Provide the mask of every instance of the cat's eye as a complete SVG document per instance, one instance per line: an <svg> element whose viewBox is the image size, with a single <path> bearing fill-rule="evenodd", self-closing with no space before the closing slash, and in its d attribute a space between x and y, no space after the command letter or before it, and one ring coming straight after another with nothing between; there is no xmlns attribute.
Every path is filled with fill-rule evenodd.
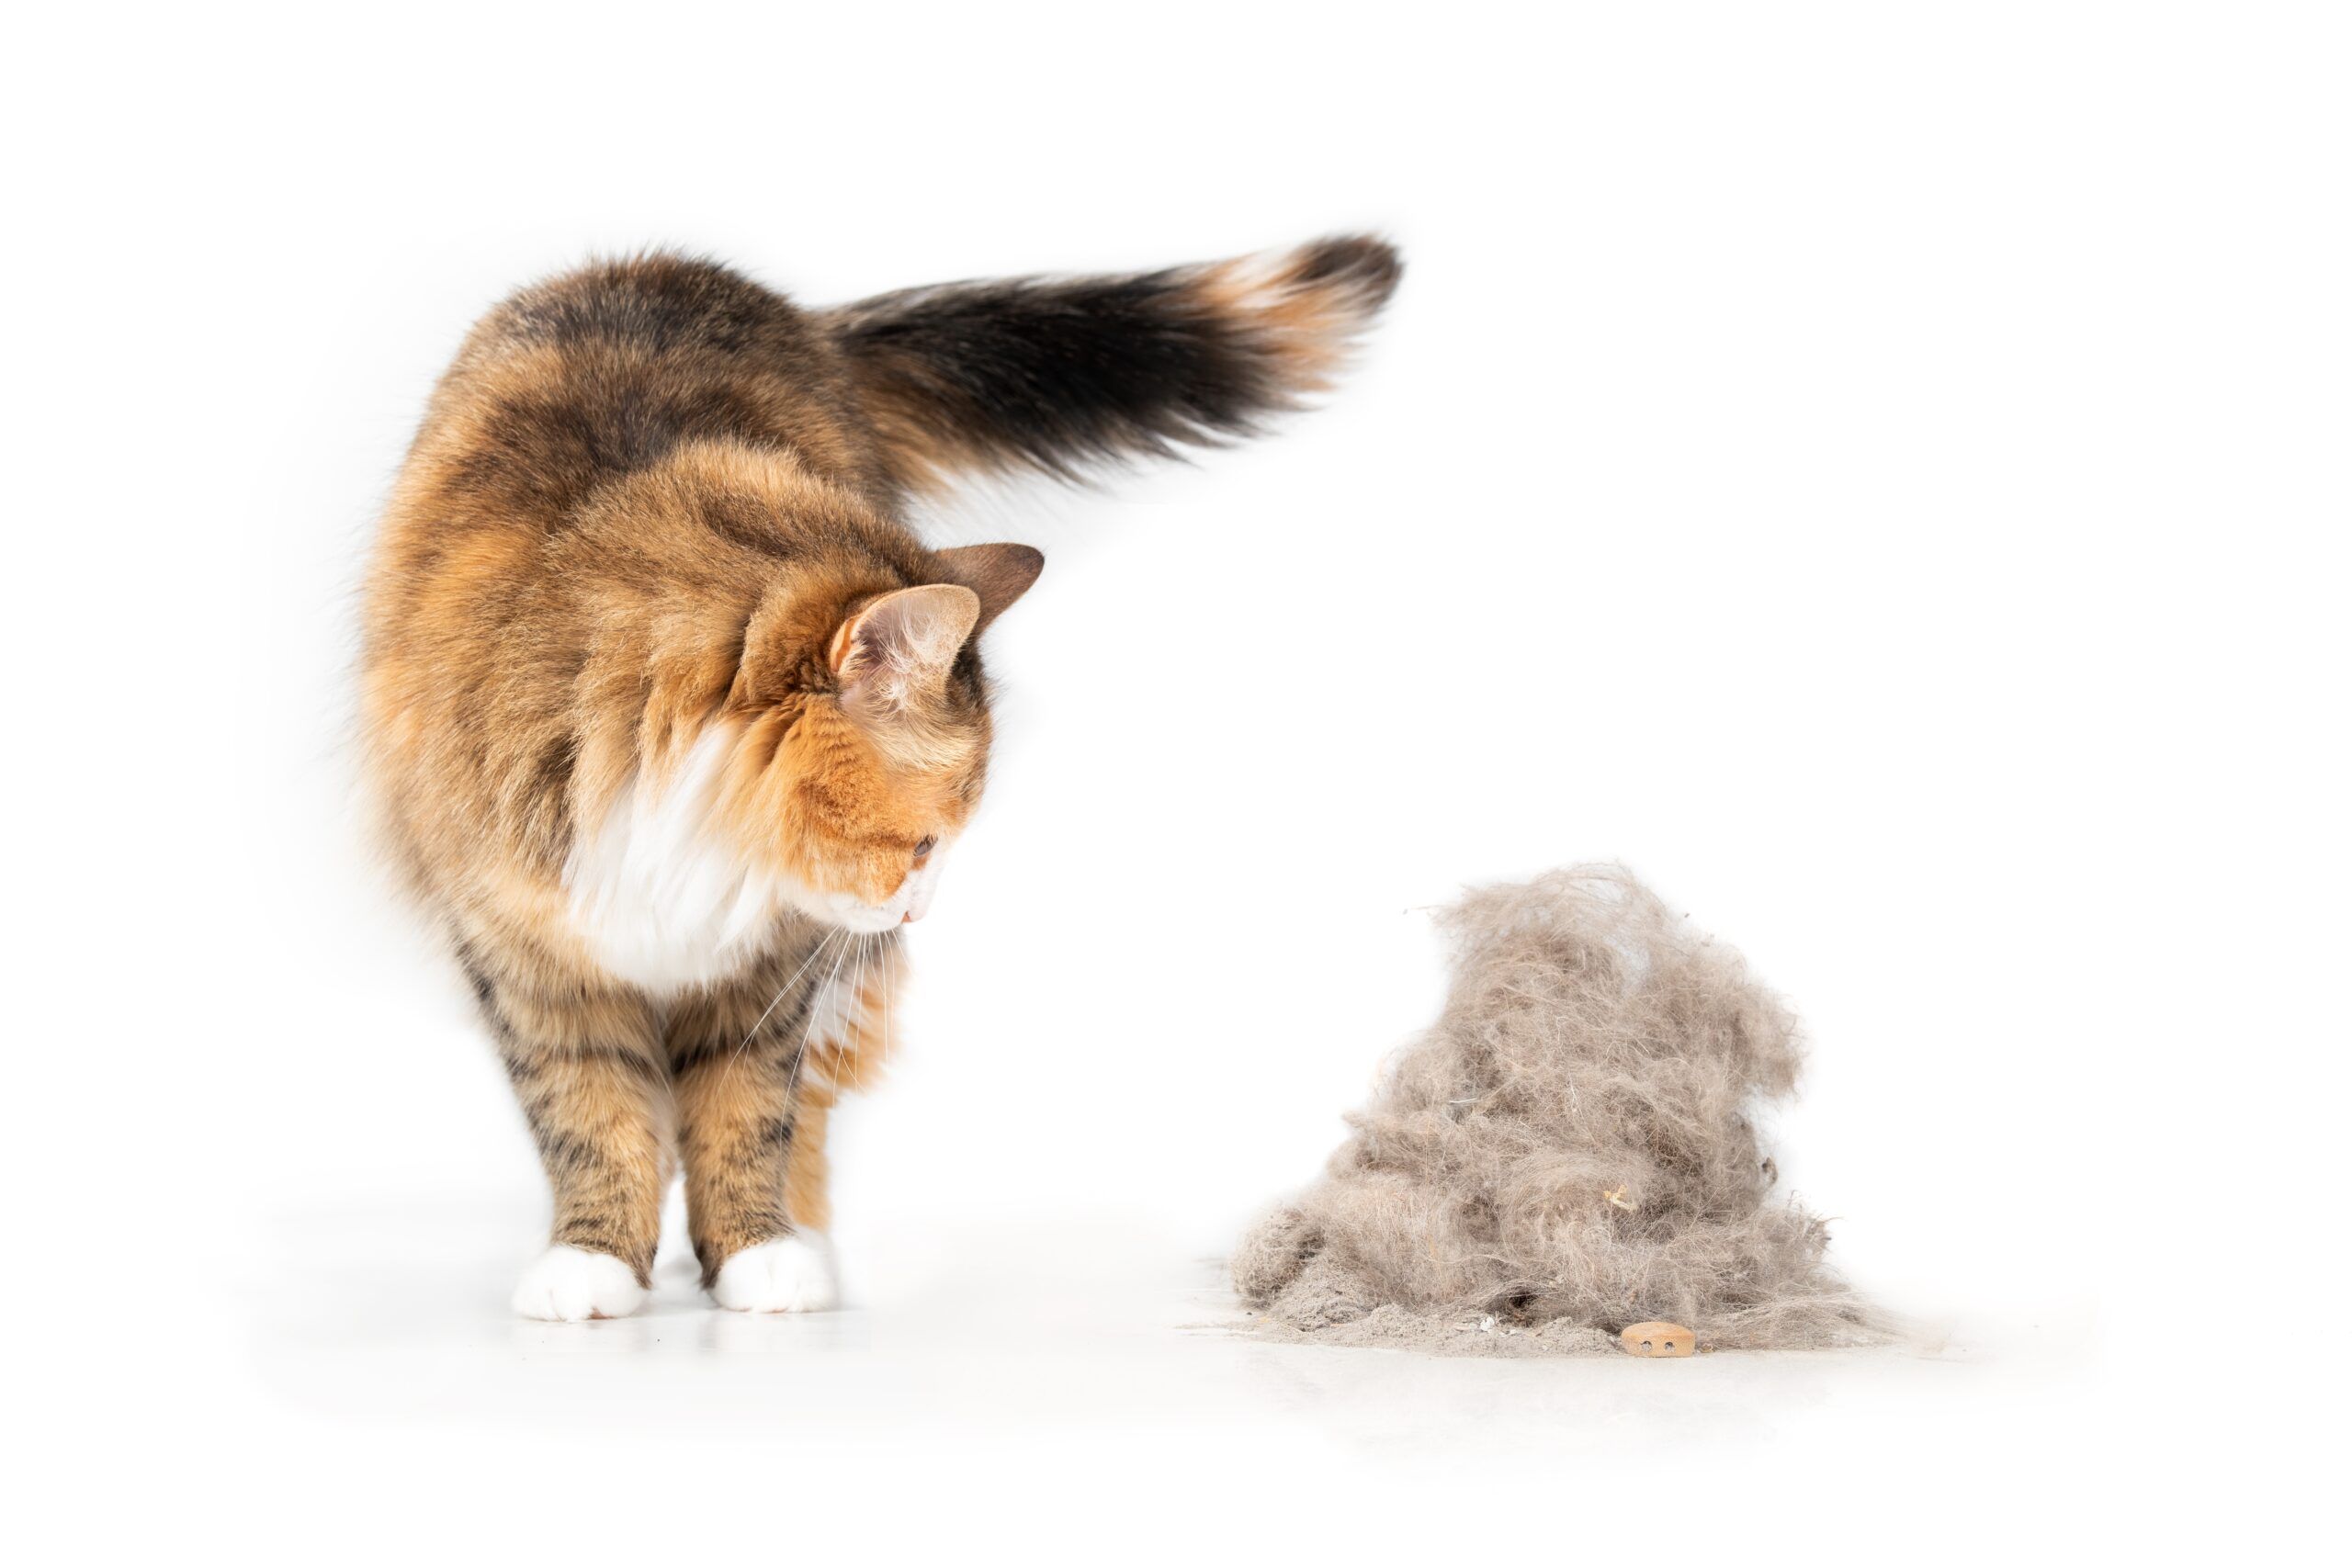
<svg viewBox="0 0 2352 1568"><path fill-rule="evenodd" d="M913 861L918 866L926 860L937 844L936 836L926 836L916 843L913 854Z"/></svg>

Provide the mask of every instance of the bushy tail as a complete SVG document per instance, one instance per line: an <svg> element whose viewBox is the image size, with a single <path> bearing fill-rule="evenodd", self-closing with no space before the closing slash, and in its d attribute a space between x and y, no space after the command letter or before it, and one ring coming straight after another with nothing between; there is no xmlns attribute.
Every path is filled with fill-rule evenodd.
<svg viewBox="0 0 2352 1568"><path fill-rule="evenodd" d="M907 484L926 489L970 472L1030 468L1068 478L1096 462L1170 452L1184 444L1212 444L1254 432L1262 418L1326 388L1351 344L1391 296L1403 271L1398 253L1379 239L1352 236L1321 240L1293 251L1125 276L1020 279L945 285L879 296L830 311L825 321L850 359L861 401Z"/></svg>

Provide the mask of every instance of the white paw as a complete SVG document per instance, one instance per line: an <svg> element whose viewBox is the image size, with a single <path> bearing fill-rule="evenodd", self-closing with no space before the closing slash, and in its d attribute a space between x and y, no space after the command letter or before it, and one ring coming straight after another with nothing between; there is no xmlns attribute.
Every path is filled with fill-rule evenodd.
<svg viewBox="0 0 2352 1568"><path fill-rule="evenodd" d="M630 1315L642 1305L648 1294L626 1264L609 1255L564 1245L551 1246L526 1272L512 1298L512 1309L522 1317L550 1321L575 1322L592 1318L614 1318Z"/></svg>
<svg viewBox="0 0 2352 1568"><path fill-rule="evenodd" d="M822 1235L802 1232L749 1247L729 1258L722 1266L711 1292L720 1307L745 1312L816 1312L832 1309L837 1300L831 1248Z"/></svg>

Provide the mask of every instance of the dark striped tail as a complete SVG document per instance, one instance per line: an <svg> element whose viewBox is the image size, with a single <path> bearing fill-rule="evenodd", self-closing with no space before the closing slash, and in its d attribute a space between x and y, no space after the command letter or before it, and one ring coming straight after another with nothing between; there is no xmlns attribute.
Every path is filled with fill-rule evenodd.
<svg viewBox="0 0 2352 1568"><path fill-rule="evenodd" d="M1170 453L1186 445L1211 445L1253 433L1266 415L1295 407L1327 386L1352 343L1395 291L1402 258L1383 240L1340 236L1283 253L1123 276L984 281L899 291L837 309L823 319L850 358L861 401L907 484L927 489L967 473L1029 468L1069 479L1092 464Z"/></svg>

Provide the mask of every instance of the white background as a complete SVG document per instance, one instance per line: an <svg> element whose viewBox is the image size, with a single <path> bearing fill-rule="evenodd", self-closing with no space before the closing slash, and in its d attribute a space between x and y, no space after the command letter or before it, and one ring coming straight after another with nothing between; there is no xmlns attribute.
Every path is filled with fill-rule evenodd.
<svg viewBox="0 0 2352 1568"><path fill-rule="evenodd" d="M7 73L14 986L12 1425L39 1440L40 1525L298 1557L983 1549L1083 1554L1905 1554L2291 1532L2312 1458L2267 1457L2332 1385L2342 1182L2313 1170L2342 1090L2347 332L2346 37L2328 6L1987 5L1437 9L727 7L138 8L19 25ZM1339 394L1265 443L1084 492L998 491L937 521L937 537L1038 542L1048 574L989 637L1002 736L989 801L922 928L899 1070L839 1131L839 1229L857 1312L768 1332L692 1303L571 1337L511 1325L502 1303L544 1223L537 1164L456 984L382 889L358 844L345 742L356 574L422 398L470 320L509 288L601 250L688 245L815 302L944 278L1199 260L1367 226L1397 239L1410 268L1392 311ZM1798 1002L1815 1043L1804 1098L1776 1119L1782 1165L1855 1277L1927 1326L1904 1355L1527 1368L1242 1347L1179 1327L1220 1314L1205 1268L1262 1205L1314 1173L1381 1058L1431 1014L1443 975L1425 911L1464 883L1621 858Z"/></svg>

